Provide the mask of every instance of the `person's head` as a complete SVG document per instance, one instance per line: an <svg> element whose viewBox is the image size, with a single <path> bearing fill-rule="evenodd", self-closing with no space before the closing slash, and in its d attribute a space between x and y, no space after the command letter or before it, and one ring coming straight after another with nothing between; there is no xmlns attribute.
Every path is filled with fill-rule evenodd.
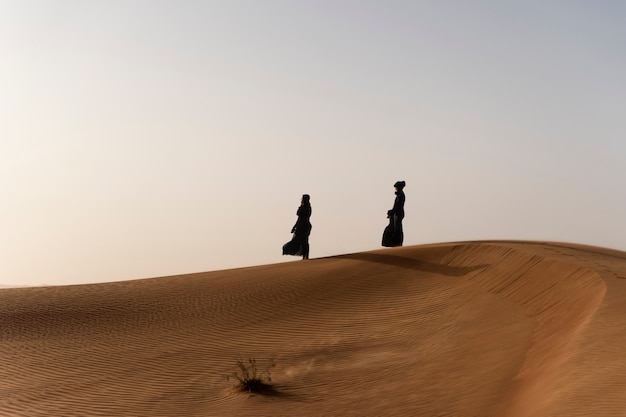
<svg viewBox="0 0 626 417"><path fill-rule="evenodd" d="M393 215L393 210L388 210L387 213L387 218L391 218Z"/></svg>
<svg viewBox="0 0 626 417"><path fill-rule="evenodd" d="M303 194L302 197L301 202L304 204L309 204L310 200L310 195L306 194Z"/></svg>
<svg viewBox="0 0 626 417"><path fill-rule="evenodd" d="M397 190L401 190L405 187L406 183L405 181L398 181L394 184L394 188Z"/></svg>

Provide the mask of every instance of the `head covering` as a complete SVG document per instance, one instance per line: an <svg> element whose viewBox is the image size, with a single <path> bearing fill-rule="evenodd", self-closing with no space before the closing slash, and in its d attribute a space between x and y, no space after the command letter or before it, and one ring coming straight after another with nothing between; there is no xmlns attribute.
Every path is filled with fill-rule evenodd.
<svg viewBox="0 0 626 417"><path fill-rule="evenodd" d="M406 183L405 181L397 181L394 185L395 188L403 189L405 187Z"/></svg>
<svg viewBox="0 0 626 417"><path fill-rule="evenodd" d="M305 203L309 203L310 199L310 195L308 194L303 194L302 197L303 202Z"/></svg>

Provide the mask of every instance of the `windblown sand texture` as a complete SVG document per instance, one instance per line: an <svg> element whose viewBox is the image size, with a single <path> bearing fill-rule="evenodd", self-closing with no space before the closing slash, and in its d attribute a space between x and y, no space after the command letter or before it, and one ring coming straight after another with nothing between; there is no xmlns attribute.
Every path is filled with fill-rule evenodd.
<svg viewBox="0 0 626 417"><path fill-rule="evenodd" d="M626 253L600 248L541 242L471 242L397 248L319 259L223 271L104 284L0 290L0 416L440 416L626 416ZM276 367L271 371L275 392L270 395L250 395L237 391L225 376L235 371L237 358L255 358L262 367L273 357Z"/></svg>

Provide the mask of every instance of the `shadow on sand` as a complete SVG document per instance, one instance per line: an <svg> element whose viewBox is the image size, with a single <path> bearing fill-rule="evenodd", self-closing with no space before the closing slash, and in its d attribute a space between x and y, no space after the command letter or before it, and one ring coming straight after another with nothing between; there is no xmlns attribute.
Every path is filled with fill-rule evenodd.
<svg viewBox="0 0 626 417"><path fill-rule="evenodd" d="M275 384L277 385L266 385L260 390L256 391L248 392L244 390L237 390L240 392L248 395L248 397L252 397L256 396L269 398L276 399L287 400L301 402L305 402L307 401L305 396L300 394L290 393L287 386L281 385Z"/></svg>
<svg viewBox="0 0 626 417"><path fill-rule="evenodd" d="M444 265L417 259L395 255L372 253L357 253L353 254L343 255L339 258L358 260L383 264L424 272L433 273L456 277L466 275L474 271L487 268L489 264L483 264L465 267Z"/></svg>

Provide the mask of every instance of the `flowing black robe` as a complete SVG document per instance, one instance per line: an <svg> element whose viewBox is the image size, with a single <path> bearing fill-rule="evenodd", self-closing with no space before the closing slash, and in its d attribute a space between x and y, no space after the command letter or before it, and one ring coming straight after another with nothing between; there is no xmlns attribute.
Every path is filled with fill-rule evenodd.
<svg viewBox="0 0 626 417"><path fill-rule="evenodd" d="M402 221L404 217L404 211L405 195L402 189L395 192L396 196L393 208L389 211L391 212L390 221L391 231L391 235L388 240L386 245L383 242L383 246L388 246L391 247L403 245L403 232Z"/></svg>
<svg viewBox="0 0 626 417"><path fill-rule="evenodd" d="M382 246L386 247L390 247L394 246L393 235L394 227L393 210L388 210L387 215L389 221L388 225L384 229L382 240Z"/></svg>
<svg viewBox="0 0 626 417"><path fill-rule="evenodd" d="M292 229L293 236L292 239L283 246L283 255L303 256L304 258L308 258L309 254L309 244L308 240L312 227L310 222L310 218L312 211L310 204L303 204L298 208L297 213L298 218Z"/></svg>

